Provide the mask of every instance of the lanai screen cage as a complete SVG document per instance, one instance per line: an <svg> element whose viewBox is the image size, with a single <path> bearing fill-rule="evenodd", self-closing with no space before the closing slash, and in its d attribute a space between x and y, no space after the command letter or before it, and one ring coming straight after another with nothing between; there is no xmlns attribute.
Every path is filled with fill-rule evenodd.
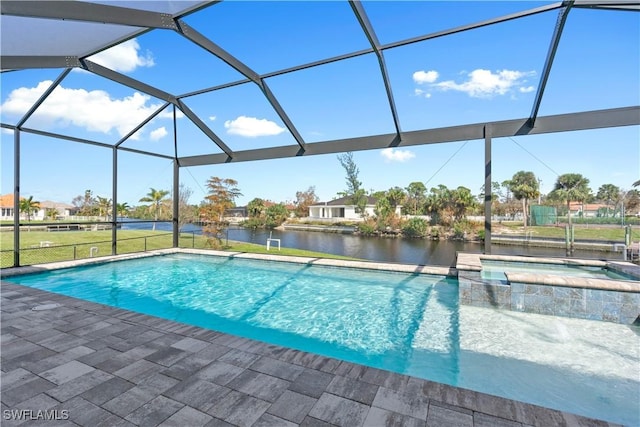
<svg viewBox="0 0 640 427"><path fill-rule="evenodd" d="M246 162L409 147L474 140L484 142L484 172L478 179L489 189L492 182L492 141L508 138L599 129L633 129L623 138L637 137L640 121L638 44L640 7L638 1L484 2L375 2L63 1L1 1L1 23L3 188L8 182L13 194L13 212L20 212L20 199L34 172L50 185L86 165L111 177L109 197L115 207L124 186L134 183L125 168L144 169L144 158L169 161L172 191L177 195L182 169L191 167ZM12 266L20 266L21 219L13 214ZM100 148L100 154L64 156L68 143ZM173 246L178 246L178 197L173 197ZM483 97L519 98L518 104L501 101L486 109L480 103ZM602 154L615 151L621 139L617 135L601 143ZM116 215L112 215L110 253L118 253ZM491 222L485 221L485 252L491 252ZM491 192L485 194L484 216L491 219ZM481 58L486 66L471 70L470 57ZM431 94L456 94L458 98L445 100ZM145 46L153 46L153 55L145 53ZM637 150L619 156L637 156ZM337 123L346 116L349 125ZM508 67L515 60L521 67ZM27 156L24 143L31 145Z"/></svg>

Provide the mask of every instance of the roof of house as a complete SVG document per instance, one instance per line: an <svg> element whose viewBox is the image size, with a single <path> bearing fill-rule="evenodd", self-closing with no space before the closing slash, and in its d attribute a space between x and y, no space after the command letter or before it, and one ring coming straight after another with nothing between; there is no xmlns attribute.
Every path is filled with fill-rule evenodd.
<svg viewBox="0 0 640 427"><path fill-rule="evenodd" d="M332 200L328 202L321 202L311 206L348 206L353 205L350 195L336 199ZM367 197L367 201L366 205L372 205L372 206L376 204L377 200L376 198L369 196L365 196Z"/></svg>
<svg viewBox="0 0 640 427"><path fill-rule="evenodd" d="M45 209L49 209L53 208L58 209L73 209L76 207L75 206L68 204L65 203L46 200L39 203L40 207Z"/></svg>
<svg viewBox="0 0 640 427"><path fill-rule="evenodd" d="M599 209L603 209L607 208L607 204L597 203L587 203L577 202L573 201L575 202L570 202L570 209L574 210L575 209L587 211L596 211ZM614 205L609 205L609 207L612 211L614 209Z"/></svg>
<svg viewBox="0 0 640 427"><path fill-rule="evenodd" d="M14 194L12 193L8 193L10 194L0 195L0 207L5 208L13 208L14 206ZM21 197L21 201L25 198Z"/></svg>

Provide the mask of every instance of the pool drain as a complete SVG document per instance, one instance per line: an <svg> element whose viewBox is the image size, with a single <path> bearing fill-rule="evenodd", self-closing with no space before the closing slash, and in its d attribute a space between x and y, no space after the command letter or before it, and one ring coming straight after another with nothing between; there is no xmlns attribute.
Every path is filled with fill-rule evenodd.
<svg viewBox="0 0 640 427"><path fill-rule="evenodd" d="M32 311L38 311L51 310L62 306L61 304L57 303L50 303L48 304L44 304L36 306L32 308Z"/></svg>

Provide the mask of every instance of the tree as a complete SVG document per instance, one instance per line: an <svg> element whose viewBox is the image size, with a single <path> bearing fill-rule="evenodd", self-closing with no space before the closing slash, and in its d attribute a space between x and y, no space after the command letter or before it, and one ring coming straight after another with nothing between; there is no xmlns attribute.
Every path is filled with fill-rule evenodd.
<svg viewBox="0 0 640 427"><path fill-rule="evenodd" d="M298 217L305 217L309 216L309 206L313 205L319 202L319 199L315 192L315 186L311 186L305 191L300 191L296 192L296 201L294 202L295 210L295 215Z"/></svg>
<svg viewBox="0 0 640 427"><path fill-rule="evenodd" d="M584 201L590 196L591 191L588 185L589 184L589 180L580 174L574 173L567 173L558 177L554 185L553 195L550 195L552 199L565 201L568 212L568 222L571 226L571 212L570 205L571 201Z"/></svg>
<svg viewBox="0 0 640 427"><path fill-rule="evenodd" d="M524 227L527 227L528 208L527 208L529 199L535 198L539 196L539 183L534 173L529 171L518 171L513 175L512 179L508 181L508 187L515 198L522 201L523 219Z"/></svg>
<svg viewBox="0 0 640 427"><path fill-rule="evenodd" d="M353 152L348 152L337 156L340 163L345 170L347 175L346 178L347 190L338 194L350 199L351 203L355 206L355 212L364 217L366 213L365 209L367 202L366 192L362 187L362 182L358 181L359 170L353 158Z"/></svg>
<svg viewBox="0 0 640 427"><path fill-rule="evenodd" d="M265 211L265 226L268 228L274 228L279 226L286 221L289 215L288 211L283 203L280 203L269 206Z"/></svg>
<svg viewBox="0 0 640 427"><path fill-rule="evenodd" d="M235 199L242 195L237 186L237 181L230 179L224 179L217 177L211 177L207 182L208 194L205 198L205 203L201 209L201 213L205 222L205 226L203 228L203 232L207 238L208 243L213 247L220 247L222 243L221 236L227 224L224 219L224 215L227 210L235 206Z"/></svg>
<svg viewBox="0 0 640 427"><path fill-rule="evenodd" d="M425 185L421 182L411 182L405 189L407 194L406 198L406 202L408 206L405 207L405 211L409 212L409 208L411 209L410 212L414 215L418 215L422 212L424 203L426 199L425 195L427 190Z"/></svg>
<svg viewBox="0 0 640 427"><path fill-rule="evenodd" d="M512 194L511 193L510 186L511 180L505 180L500 183L501 187L505 189L507 191L504 195L504 202L506 203L510 203L511 201Z"/></svg>
<svg viewBox="0 0 640 427"><path fill-rule="evenodd" d="M259 198L253 198L247 205L247 211L249 218L260 218L264 214L265 210L265 203L263 199Z"/></svg>
<svg viewBox="0 0 640 427"><path fill-rule="evenodd" d="M394 210L398 206L402 205L405 201L406 195L405 191L401 188L396 186L397 187L390 188L386 193L386 197Z"/></svg>
<svg viewBox="0 0 640 427"><path fill-rule="evenodd" d="M639 211L640 205L640 191L635 189L631 189L625 194L624 199L625 210L631 212L635 211Z"/></svg>
<svg viewBox="0 0 640 427"><path fill-rule="evenodd" d="M504 197L502 192L503 184L496 181L492 181L491 186L491 193L492 204L499 201ZM483 184L480 188L480 192L478 195L478 199L480 203L484 203L485 199L485 185ZM506 183L511 181L509 180L503 182Z"/></svg>
<svg viewBox="0 0 640 427"><path fill-rule="evenodd" d="M97 196L97 203L98 213L99 217L104 215L105 219L105 221L108 221L108 218L109 212L111 208L112 203L111 199L109 199L105 197Z"/></svg>
<svg viewBox="0 0 640 427"><path fill-rule="evenodd" d="M472 194L470 189L460 186L451 192L451 202L454 219L458 221L466 217L467 210L472 209L476 206L477 202Z"/></svg>
<svg viewBox="0 0 640 427"><path fill-rule="evenodd" d="M20 212L25 213L29 222L31 220L31 216L34 212L38 210L40 206L38 201L33 201L33 196L29 196L28 198L22 198L19 203Z"/></svg>
<svg viewBox="0 0 640 427"><path fill-rule="evenodd" d="M425 211L431 218L431 224L434 225L438 224L447 225L451 225L453 218L453 214L450 208L450 202L452 198L451 190L441 183L438 187L432 187L429 194L427 195L425 203Z"/></svg>
<svg viewBox="0 0 640 427"><path fill-rule="evenodd" d="M116 206L116 214L121 217L123 217L127 216L129 211L130 207L127 202L123 202L125 203L117 203Z"/></svg>
<svg viewBox="0 0 640 427"><path fill-rule="evenodd" d="M55 208L47 208L46 211L46 217L52 220L54 220L57 218L58 214L58 210L54 207Z"/></svg>
<svg viewBox="0 0 640 427"><path fill-rule="evenodd" d="M503 186L500 182L492 181L491 186L491 207L492 215L498 215L503 216L506 212L506 207L503 202L505 200L504 195L502 190ZM479 204L476 206L482 216L484 214L483 209L485 201L485 188L484 183L480 188L480 192L477 197Z"/></svg>
<svg viewBox="0 0 640 427"><path fill-rule="evenodd" d="M150 192L144 197L139 200L140 202L147 203L151 203L150 208L154 214L154 221L159 221L158 220L162 201L169 193L169 191L163 190L157 190L153 188L150 188ZM155 232L156 223L154 222L153 225L153 229Z"/></svg>
<svg viewBox="0 0 640 427"><path fill-rule="evenodd" d="M381 197L376 200L376 204L374 208L374 213L376 217L376 225L377 229L384 231L388 227L392 227L394 218L395 220L395 209L390 201L388 195L384 195L386 196Z"/></svg>
<svg viewBox="0 0 640 427"><path fill-rule="evenodd" d="M612 201L616 204L620 198L621 194L620 188L612 184L604 184L599 187L596 196L596 198L605 203L607 207L607 218L609 215L609 207Z"/></svg>
<svg viewBox="0 0 640 427"><path fill-rule="evenodd" d="M183 183L180 182L178 192L178 229L181 230L184 225L188 223L192 222L197 218L196 209L194 206L189 204L189 200L193 192L192 190Z"/></svg>
<svg viewBox="0 0 640 427"><path fill-rule="evenodd" d="M76 196L72 201L72 203L77 209L78 214L82 216L91 216L95 214L97 209L96 204L96 199L94 198L92 190L85 190L84 194Z"/></svg>

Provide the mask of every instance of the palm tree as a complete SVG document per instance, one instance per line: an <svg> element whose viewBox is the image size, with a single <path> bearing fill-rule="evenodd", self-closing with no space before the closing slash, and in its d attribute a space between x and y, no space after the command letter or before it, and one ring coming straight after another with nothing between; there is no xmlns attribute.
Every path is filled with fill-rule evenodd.
<svg viewBox="0 0 640 427"><path fill-rule="evenodd" d="M169 191L163 190L157 190L153 188L150 188L150 192L144 197L139 200L140 202L151 203L151 208L154 213L154 221L156 221L158 220L159 213L162 202L165 196L169 195ZM155 232L156 223L153 223L153 229Z"/></svg>
<svg viewBox="0 0 640 427"><path fill-rule="evenodd" d="M34 211L38 210L40 206L38 201L33 201L33 196L28 196L30 197L21 199L19 204L20 208L20 212L24 212L27 216L27 220L30 221L31 219L31 215Z"/></svg>
<svg viewBox="0 0 640 427"><path fill-rule="evenodd" d="M454 216L455 220L461 220L466 216L467 210L474 208L476 205L476 201L470 189L460 186L458 188L452 191L452 201Z"/></svg>
<svg viewBox="0 0 640 427"><path fill-rule="evenodd" d="M568 222L571 227L571 214L570 205L571 201L581 201L585 200L589 197L591 190L588 185L589 184L589 180L580 174L568 173L558 177L554 186L553 194L555 192L555 198L566 201L568 210Z"/></svg>
<svg viewBox="0 0 640 427"><path fill-rule="evenodd" d="M539 196L539 183L534 173L529 171L519 171L513 175L512 179L508 181L508 186L515 199L522 200L523 218L523 224L526 229L527 226L527 217L528 211L527 207L529 199L535 198Z"/></svg>
<svg viewBox="0 0 640 427"><path fill-rule="evenodd" d="M253 198L247 205L247 213L250 218L258 218L262 215L265 210L264 200L260 198Z"/></svg>
<svg viewBox="0 0 640 427"><path fill-rule="evenodd" d="M607 209L607 218L609 215L609 207L612 201L617 202L620 197L621 193L620 189L618 186L611 184L604 184L597 190L596 198L606 203ZM614 212L613 216L615 216L615 208Z"/></svg>
<svg viewBox="0 0 640 427"><path fill-rule="evenodd" d="M425 194L427 190L425 185L421 182L413 182L405 189L407 193L407 199L410 205L412 205L412 211L413 215L417 215L422 209L424 202L426 198Z"/></svg>
<svg viewBox="0 0 640 427"><path fill-rule="evenodd" d="M105 197L97 196L97 204L99 215L101 217L104 213L105 221L108 221L108 216L112 203L111 199L109 199Z"/></svg>
<svg viewBox="0 0 640 427"><path fill-rule="evenodd" d="M129 203L123 202L125 203L117 203L116 206L116 211L118 216L122 217L127 215L130 208L131 207L127 204Z"/></svg>
<svg viewBox="0 0 640 427"><path fill-rule="evenodd" d="M386 193L386 197L394 211L396 207L403 204L406 198L406 192L401 188L396 186L397 187L390 188Z"/></svg>

